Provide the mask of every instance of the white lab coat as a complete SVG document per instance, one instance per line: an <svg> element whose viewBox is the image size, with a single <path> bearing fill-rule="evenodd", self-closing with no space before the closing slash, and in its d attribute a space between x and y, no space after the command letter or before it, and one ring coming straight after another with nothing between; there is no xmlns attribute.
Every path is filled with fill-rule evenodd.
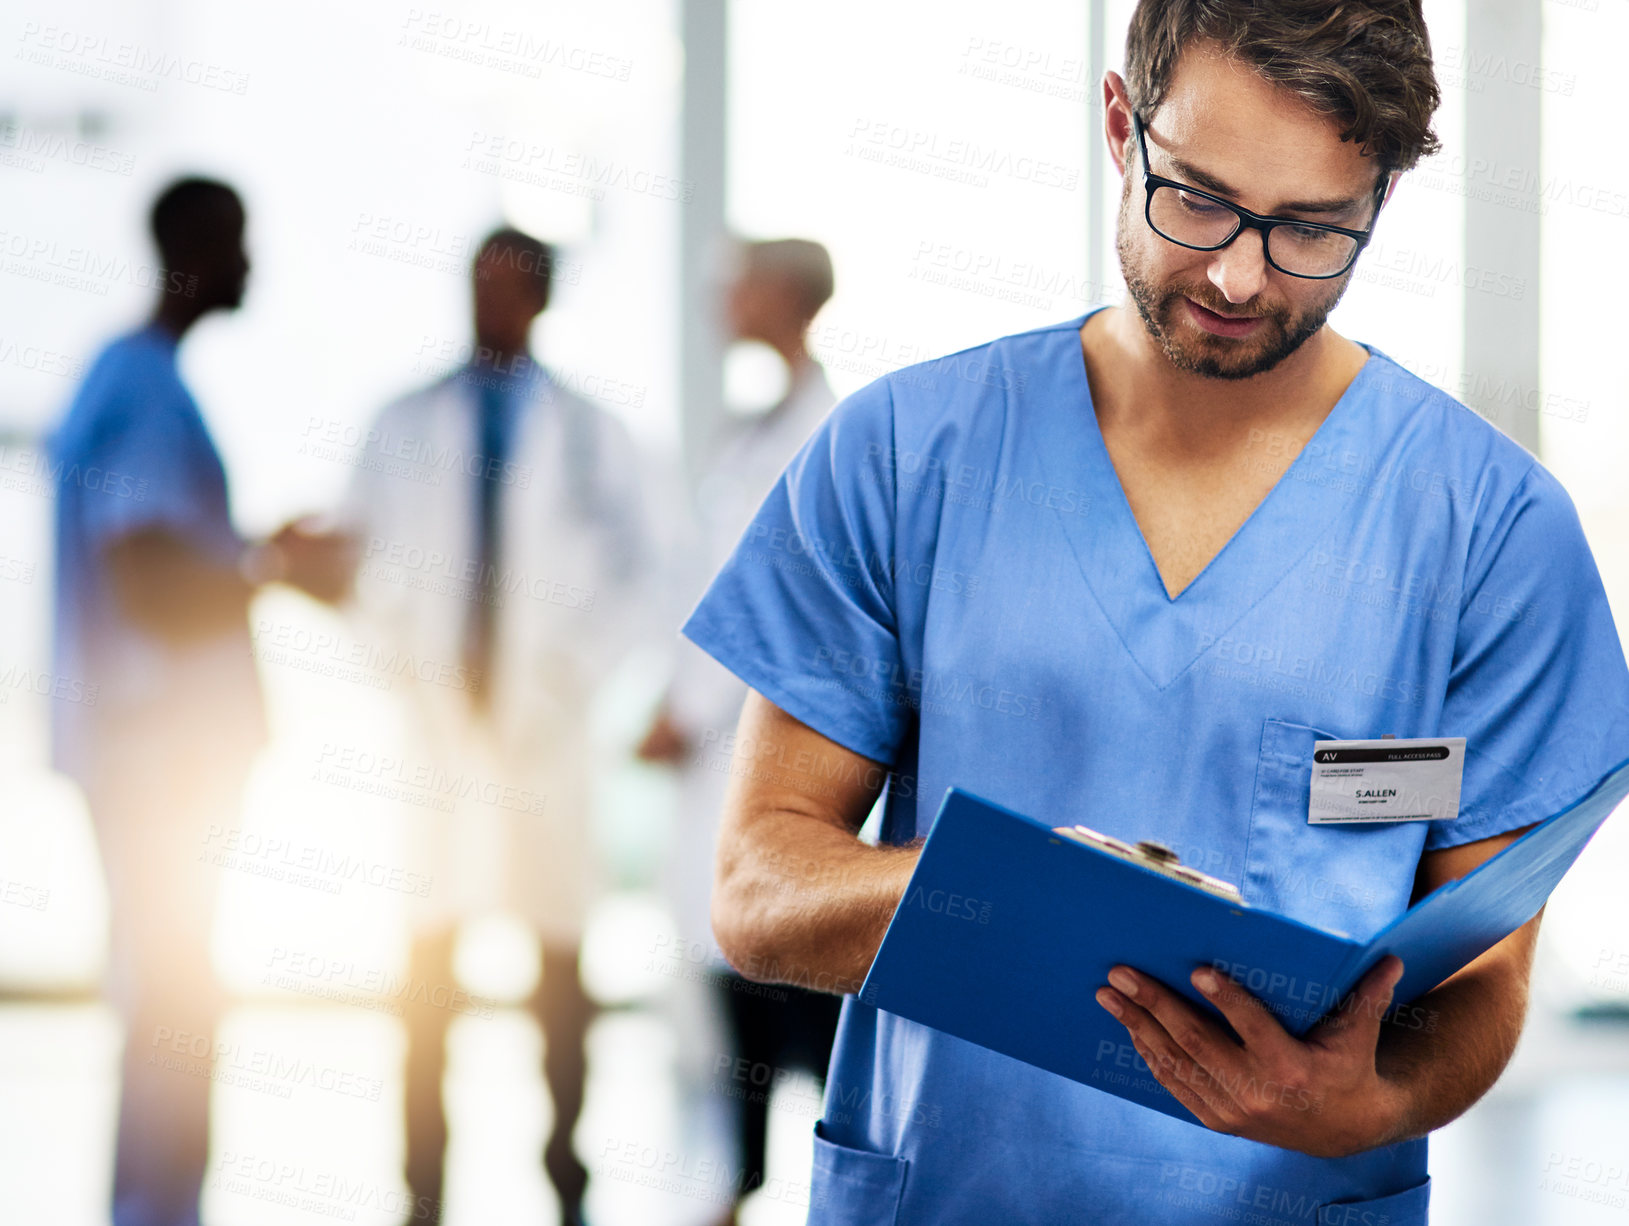
<svg viewBox="0 0 1629 1226"><path fill-rule="evenodd" d="M428 897L415 901L415 926L443 924L483 910L504 907L527 919L548 942L577 943L599 875L589 826L595 768L586 715L597 688L625 652L646 632L649 540L640 499L642 461L625 427L609 413L541 378L519 411L499 499L501 600L494 609L492 658L487 719L474 721L463 651L477 578L477 481L463 461L479 454L478 393L451 376L386 406L371 431L347 501L347 517L363 548L355 602L363 632L384 648L412 653L419 679L405 681L412 770L445 772L434 785L453 812L417 804L409 817L408 857L433 883Z"/></svg>
<svg viewBox="0 0 1629 1226"><path fill-rule="evenodd" d="M705 945L722 961L713 941L709 914L713 859L728 773L730 743L748 687L688 640L682 640L669 693L668 714L691 745L681 772L679 837L668 863L668 890L680 936L691 949ZM758 508L796 452L837 401L819 364L804 366L781 403L758 418L740 424L721 448L697 487L698 574L691 576L696 598L731 555Z"/></svg>

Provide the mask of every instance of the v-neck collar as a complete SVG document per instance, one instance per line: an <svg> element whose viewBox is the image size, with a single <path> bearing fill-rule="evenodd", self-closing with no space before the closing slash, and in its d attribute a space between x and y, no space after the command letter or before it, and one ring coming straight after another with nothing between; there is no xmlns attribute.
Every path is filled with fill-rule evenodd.
<svg viewBox="0 0 1629 1226"><path fill-rule="evenodd" d="M1356 405L1382 359L1366 344L1367 359L1298 456L1221 549L1176 597L1169 596L1101 435L1091 394L1079 329L1094 311L1082 316L1059 337L1072 348L1072 358L1059 363L1060 381L1053 391L1060 401L1046 411L1056 424L1039 443L1040 459L1057 485L1082 491L1090 500L1090 514L1059 517L1086 583L1108 622L1151 683L1162 690L1187 671L1203 652L1278 584L1357 494L1359 482L1338 480L1338 473L1315 471L1319 458L1338 453L1355 427Z"/></svg>

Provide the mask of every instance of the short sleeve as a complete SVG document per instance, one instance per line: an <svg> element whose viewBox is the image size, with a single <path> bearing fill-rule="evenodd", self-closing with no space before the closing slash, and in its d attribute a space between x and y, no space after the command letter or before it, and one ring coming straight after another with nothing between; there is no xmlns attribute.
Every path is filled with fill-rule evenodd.
<svg viewBox="0 0 1629 1226"><path fill-rule="evenodd" d="M684 634L774 704L828 738L877 762L892 763L904 737L912 707L901 661L892 574L896 527L892 399L885 379L877 381L839 403L803 445L766 498L736 548L683 628Z"/></svg>
<svg viewBox="0 0 1629 1226"><path fill-rule="evenodd" d="M71 479L82 488L82 524L88 541L98 548L139 531L159 528L227 561L237 542L225 517L223 477L208 438L195 438L187 427L191 408L160 387L132 400L130 407L111 412L88 439L81 454L66 459L65 468L74 467Z"/></svg>
<svg viewBox="0 0 1629 1226"><path fill-rule="evenodd" d="M1433 824L1425 849L1435 850L1487 838L1540 821L1575 802L1629 755L1629 672L1599 574L1572 503L1556 479L1535 463L1490 527L1473 541L1440 734L1465 736L1467 744L1459 817Z"/></svg>

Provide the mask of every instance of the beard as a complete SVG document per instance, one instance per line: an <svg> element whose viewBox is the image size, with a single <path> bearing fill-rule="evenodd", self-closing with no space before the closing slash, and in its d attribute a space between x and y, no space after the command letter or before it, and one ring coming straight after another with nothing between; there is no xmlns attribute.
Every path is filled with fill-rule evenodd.
<svg viewBox="0 0 1629 1226"><path fill-rule="evenodd" d="M1156 284L1147 274L1131 240L1130 190L1123 195L1117 230L1117 249L1127 290L1150 336L1160 345L1168 360L1179 370L1211 378L1241 380L1269 371L1289 357L1324 326L1328 315L1341 298L1351 278L1351 270L1331 282L1334 290L1323 300L1298 312L1285 305L1272 305L1259 295L1238 306L1225 301L1208 280L1182 286L1171 282ZM1200 329L1187 316L1184 297L1224 317L1256 316L1262 320L1251 336L1237 339L1216 336Z"/></svg>

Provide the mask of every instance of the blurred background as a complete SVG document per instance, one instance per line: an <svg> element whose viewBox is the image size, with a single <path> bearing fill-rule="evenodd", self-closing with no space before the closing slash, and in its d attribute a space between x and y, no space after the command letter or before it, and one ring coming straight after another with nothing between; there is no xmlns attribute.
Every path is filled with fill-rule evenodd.
<svg viewBox="0 0 1629 1226"><path fill-rule="evenodd" d="M721 342L725 236L814 238L831 251L837 290L813 322L810 345L839 396L892 369L1120 299L1112 226L1120 183L1102 154L1098 79L1119 62L1129 4L1108 1L830 0L816 8L759 0L618 0L469 3L0 0L0 548L0 1219L82 1226L108 1222L121 1027L96 990L106 955L108 905L85 801L49 764L52 499L43 443L105 339L147 316L159 272L144 229L152 196L181 172L225 178L244 196L252 272L243 309L203 320L180 359L231 475L233 518L251 536L340 502L351 474L347 450L386 401L468 360L469 264L483 235L505 222L555 244L553 303L532 333L533 348L564 383L617 415L647 457L651 497L679 497L706 467L722 422L776 403L786 376L764 347ZM1621 624L1629 607L1629 408L1614 287L1629 261L1629 144L1605 138L1624 110L1625 0L1426 0L1443 98L1440 153L1404 179L1332 322L1458 396L1541 456L1576 500ZM279 880L246 862L223 875L211 957L232 998L220 1038L232 1076L214 1077L208 1224L403 1221L401 1027L387 1006L409 948L402 891L361 881ZM626 659L592 714L594 835L609 876L584 936L582 981L603 1008L589 1033L590 1076L575 1148L592 1175L587 1207L596 1223L708 1223L721 1215L715 1171L731 1152L721 1104L743 1092L694 984L708 973L707 933L684 930L661 882L684 837L674 780L631 754L659 697L667 652L660 641ZM1629 1222L1629 828L1619 819L1603 829L1548 907L1529 1027L1513 1067L1483 1103L1433 1141L1434 1218L1446 1224ZM312 786L313 767L394 752L391 686L323 663L351 633L333 610L279 588L257 598L250 624L275 629L279 651L256 650L273 732L248 785L239 836L398 864L402 801L363 792L364 766ZM457 950L458 981L486 1005L454 1020L449 1038L447 1222L548 1222L557 1210L536 1157L550 1115L525 998L539 972L529 929L500 911L463 926ZM771 1094L768 1180L741 1211L749 1226L802 1221L818 1086L806 1074L777 1072L751 1090Z"/></svg>

